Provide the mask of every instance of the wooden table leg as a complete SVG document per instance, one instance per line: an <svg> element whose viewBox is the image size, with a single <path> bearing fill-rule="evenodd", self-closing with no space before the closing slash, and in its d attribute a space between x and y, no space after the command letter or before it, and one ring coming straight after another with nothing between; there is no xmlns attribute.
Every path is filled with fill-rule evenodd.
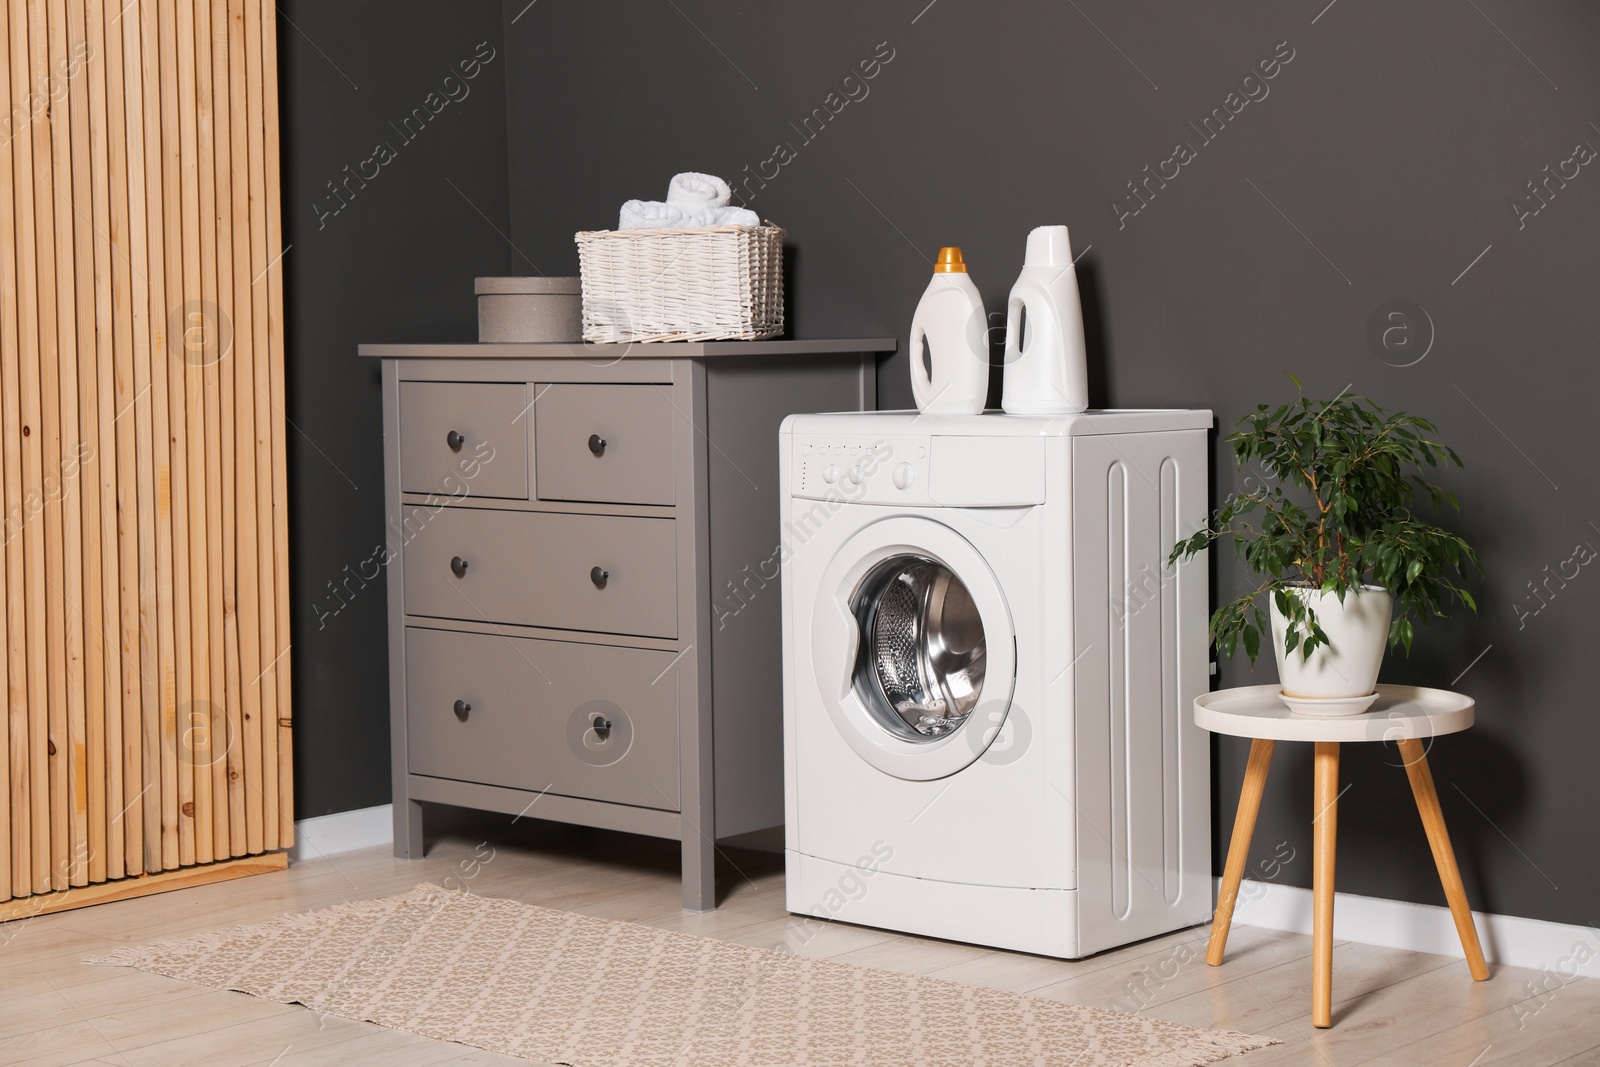
<svg viewBox="0 0 1600 1067"><path fill-rule="evenodd" d="M1468 903L1422 743L1417 738L1408 738L1398 743L1418 808L1472 977L1476 981L1483 981L1490 976L1476 932L1473 917Z"/></svg>
<svg viewBox="0 0 1600 1067"><path fill-rule="evenodd" d="M1253 740L1248 760L1206 956L1208 964L1216 966L1222 963L1237 895L1246 863L1275 744L1274 740L1257 738Z"/></svg>
<svg viewBox="0 0 1600 1067"><path fill-rule="evenodd" d="M1331 1001L1336 835L1340 746L1338 742L1316 742L1314 759L1314 872L1312 1019L1315 1028L1331 1027Z"/></svg>

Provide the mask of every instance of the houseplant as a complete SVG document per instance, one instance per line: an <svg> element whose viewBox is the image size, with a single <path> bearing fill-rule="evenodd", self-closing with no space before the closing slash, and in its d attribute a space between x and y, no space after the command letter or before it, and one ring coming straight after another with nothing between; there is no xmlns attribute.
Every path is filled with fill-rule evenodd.
<svg viewBox="0 0 1600 1067"><path fill-rule="evenodd" d="M1272 408L1262 404L1227 437L1240 467L1257 462L1265 479L1247 476L1244 491L1230 496L1207 527L1176 544L1168 563L1193 556L1220 538L1231 538L1239 556L1258 579L1254 587L1213 612L1210 627L1213 644L1230 657L1241 643L1253 663L1264 635L1270 634L1286 696L1325 702L1324 714L1364 710L1373 691L1385 643L1411 649L1415 625L1459 602L1476 612L1473 596L1459 583L1468 568L1478 568L1477 555L1462 537L1422 518L1412 509L1420 493L1437 512L1447 504L1459 511L1455 497L1422 477L1423 469L1462 464L1454 450L1434 439L1435 427L1422 417L1387 411L1366 398L1345 392L1324 403L1306 397L1298 379L1290 375L1301 395L1293 402ZM1259 602L1268 596L1271 621Z"/></svg>

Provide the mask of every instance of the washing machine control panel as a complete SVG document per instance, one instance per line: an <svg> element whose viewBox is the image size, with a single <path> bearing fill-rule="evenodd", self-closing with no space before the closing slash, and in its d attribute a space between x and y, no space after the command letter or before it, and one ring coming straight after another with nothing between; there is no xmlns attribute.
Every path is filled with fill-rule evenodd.
<svg viewBox="0 0 1600 1067"><path fill-rule="evenodd" d="M792 434L790 492L794 498L889 506L978 507L1032 506L1044 503L1046 491L1046 442L1039 436L925 435L875 435L832 432Z"/></svg>
<svg viewBox="0 0 1600 1067"><path fill-rule="evenodd" d="M897 435L805 434L792 437L791 494L795 497L856 503L899 504L931 504L928 494L931 439L927 436Z"/></svg>

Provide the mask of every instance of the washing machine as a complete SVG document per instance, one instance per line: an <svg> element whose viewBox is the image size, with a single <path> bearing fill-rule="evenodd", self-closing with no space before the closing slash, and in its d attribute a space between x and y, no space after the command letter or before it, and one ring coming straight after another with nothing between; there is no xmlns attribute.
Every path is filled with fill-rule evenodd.
<svg viewBox="0 0 1600 1067"><path fill-rule="evenodd" d="M1117 410L1058 416L938 416L885 412L791 416L782 425L784 660L787 907L808 916L1071 959L1208 920L1212 910L1208 743L1189 713L1195 697L1208 689L1208 582L1204 555L1170 568L1169 549L1206 521L1209 411Z"/></svg>

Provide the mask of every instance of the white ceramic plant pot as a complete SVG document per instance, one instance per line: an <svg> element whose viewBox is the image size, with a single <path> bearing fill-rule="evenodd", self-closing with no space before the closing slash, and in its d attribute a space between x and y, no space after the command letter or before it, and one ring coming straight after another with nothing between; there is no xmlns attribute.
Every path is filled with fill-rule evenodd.
<svg viewBox="0 0 1600 1067"><path fill-rule="evenodd" d="M1393 606L1392 595L1382 587L1367 584L1358 591L1348 591L1342 604L1336 594L1304 587L1287 590L1309 604L1330 643L1319 647L1307 659L1299 648L1286 654L1284 645L1287 623L1274 602L1271 606L1272 641L1285 702L1298 713L1313 715L1346 715L1362 713L1375 699L1375 687L1387 642Z"/></svg>

